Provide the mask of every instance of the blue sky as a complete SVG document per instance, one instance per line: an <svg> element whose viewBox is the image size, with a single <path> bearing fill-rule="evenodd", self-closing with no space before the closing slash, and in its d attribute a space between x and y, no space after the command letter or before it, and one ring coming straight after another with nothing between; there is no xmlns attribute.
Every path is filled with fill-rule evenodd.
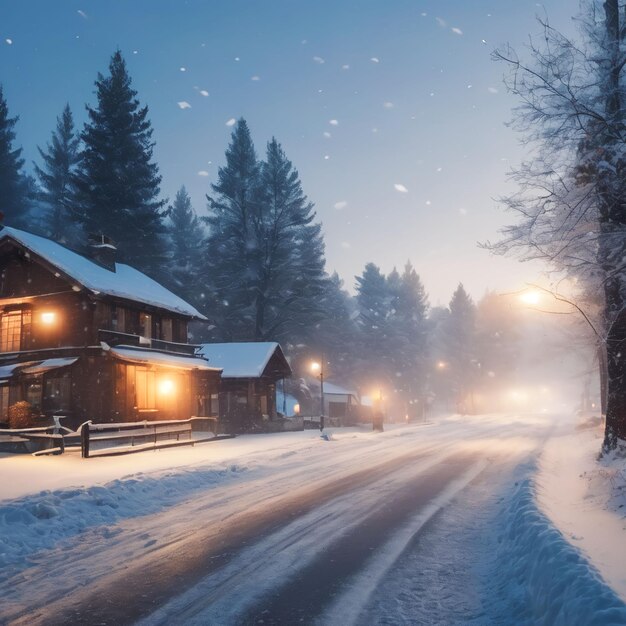
<svg viewBox="0 0 626 626"><path fill-rule="evenodd" d="M535 16L546 11L554 24L569 32L578 3L551 0L542 4L525 0L290 0L174 1L154 0L60 1L0 1L0 78L12 114L21 116L16 131L28 163L37 158L36 145L44 146L66 101L70 104L80 127L85 119L84 104L94 103L93 86L98 71L105 73L112 53L119 47L125 57L141 102L149 106L164 195L172 198L181 184L187 186L199 215L206 213L205 195L215 177L230 137L229 119L246 117L260 157L267 141L275 135L300 173L305 191L315 204L326 235L328 270L337 270L350 290L366 262L375 261L386 272L410 259L422 277L433 304L446 303L460 280L477 299L489 288L507 292L537 278L539 267L494 257L476 247L476 242L494 238L498 229L509 220L493 200L511 189L505 174L523 155L516 136L506 125L515 102L501 85L503 67L489 60L493 48L506 42L521 48L530 34L539 32Z"/></svg>

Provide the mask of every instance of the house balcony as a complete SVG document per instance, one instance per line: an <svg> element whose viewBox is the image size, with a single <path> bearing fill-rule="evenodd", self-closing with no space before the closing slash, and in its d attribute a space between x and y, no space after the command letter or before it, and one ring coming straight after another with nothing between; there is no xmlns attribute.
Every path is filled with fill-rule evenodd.
<svg viewBox="0 0 626 626"><path fill-rule="evenodd" d="M159 339L152 339L137 335L108 330L100 329L98 332L98 340L104 342L113 347L121 345L132 346L138 346L170 353L194 356L197 350L200 346L196 344L180 343L172 342Z"/></svg>

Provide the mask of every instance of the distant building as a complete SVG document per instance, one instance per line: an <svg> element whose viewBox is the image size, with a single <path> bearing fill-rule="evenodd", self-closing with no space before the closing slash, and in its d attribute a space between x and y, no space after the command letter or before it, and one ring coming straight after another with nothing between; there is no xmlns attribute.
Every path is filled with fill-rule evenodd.
<svg viewBox="0 0 626 626"><path fill-rule="evenodd" d="M278 381L290 377L292 372L279 344L275 342L242 342L238 343L202 343L198 351L210 364L222 370L220 397L220 420L223 424L222 428L235 432L244 432L262 428L264 421L276 418L281 407L277 407L276 396Z"/></svg>
<svg viewBox="0 0 626 626"><path fill-rule="evenodd" d="M353 390L347 389L333 383L324 381L324 403L325 415L332 419L338 420L340 425L345 425L357 421L359 413L360 402L358 394Z"/></svg>
<svg viewBox="0 0 626 626"><path fill-rule="evenodd" d="M188 345L187 326L190 320L205 319L195 308L138 270L115 261L115 246L104 238L93 240L89 258L50 240L15 228L0 227L0 421L7 422L10 405L27 400L35 415L67 414L67 426L75 426L88 419L97 422L130 421L149 419L184 419L194 415L207 416L217 415L220 370L195 353L198 346Z"/></svg>

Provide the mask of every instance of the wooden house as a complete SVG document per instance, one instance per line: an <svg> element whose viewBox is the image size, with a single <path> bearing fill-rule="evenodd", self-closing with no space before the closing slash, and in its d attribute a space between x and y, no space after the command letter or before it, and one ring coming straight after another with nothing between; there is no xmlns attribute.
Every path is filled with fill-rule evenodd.
<svg viewBox="0 0 626 626"><path fill-rule="evenodd" d="M15 228L0 226L0 422L7 422L9 407L19 401L28 401L35 414L49 416L55 413L67 414L67 426L75 426L88 419L94 422L134 421L138 419L184 419L193 415L210 416L217 414L220 370L195 354L197 347L187 342L187 324L193 319L205 319L196 309L144 274L125 264L115 263L115 247L103 238L92 242L89 256L80 254L52 241Z"/></svg>
<svg viewBox="0 0 626 626"><path fill-rule="evenodd" d="M233 433L253 430L265 420L277 418L276 393L277 382L291 376L291 369L278 342L240 342L238 343L211 343L201 344L198 352L214 366L222 369L220 397L220 419Z"/></svg>

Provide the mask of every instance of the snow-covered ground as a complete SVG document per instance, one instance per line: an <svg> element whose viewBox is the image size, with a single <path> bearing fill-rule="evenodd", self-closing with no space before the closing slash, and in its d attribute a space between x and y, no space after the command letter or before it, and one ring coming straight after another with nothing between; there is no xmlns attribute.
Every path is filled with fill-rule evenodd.
<svg viewBox="0 0 626 626"><path fill-rule="evenodd" d="M354 564L317 615L321 623L508 623L625 623L623 555L595 552L598 542L584 541L599 518L589 518L587 526L567 527L570 516L603 515L603 530L624 546L619 461L600 469L592 463L598 443L591 431L575 434L569 421L541 415L475 416L452 416L424 424L391 426L381 435L364 429L336 429L330 442L321 440L315 431L253 436L119 457L81 459L74 453L56 457L5 456L0 458L0 622L43 623L71 612L80 621L82 608L104 594L123 596L125 580L153 579L146 591L163 582L165 563L186 584L151 604L131 614L148 624L183 623L240 623L243 618L257 622L256 610L283 611L283 606L267 599L297 593L327 561L332 573L334 552L350 554ZM211 561L216 563L207 574L190 578L182 565ZM243 542L209 553L207 547L239 531ZM583 461L575 461L577 492L567 482L572 446ZM361 555L364 537L371 537L371 555ZM247 535L249 524L258 524L258 535ZM421 502L406 500L412 492L422 494ZM596 495L587 499L581 485Z"/></svg>
<svg viewBox="0 0 626 626"><path fill-rule="evenodd" d="M609 585L626 601L626 458L613 456L598 459L603 437L602 428L590 426L565 435L553 438L547 443L541 456L537 481L537 495L541 508L572 545L579 549L596 568Z"/></svg>

